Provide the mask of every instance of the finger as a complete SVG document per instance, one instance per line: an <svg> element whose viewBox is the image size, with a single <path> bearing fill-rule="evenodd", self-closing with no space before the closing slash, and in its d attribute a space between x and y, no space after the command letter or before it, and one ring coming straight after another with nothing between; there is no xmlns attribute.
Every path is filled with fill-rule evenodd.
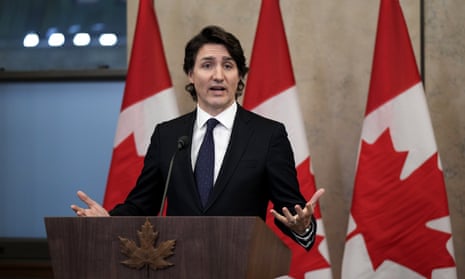
<svg viewBox="0 0 465 279"><path fill-rule="evenodd" d="M305 219L309 216L314 214L314 209L320 197L324 194L325 190L321 188L314 193L310 199L305 205L304 209L301 208L300 205L296 205L295 208L297 215L298 213L299 218Z"/></svg>
<svg viewBox="0 0 465 279"><path fill-rule="evenodd" d="M316 204L322 195L325 193L325 189L321 188L322 189L318 189L318 191L316 191L310 199L305 206L306 207L310 210L310 207L313 215L313 209L314 209Z"/></svg>
<svg viewBox="0 0 465 279"><path fill-rule="evenodd" d="M318 191L316 191L310 199L310 202L313 204L315 204L325 192L325 189L321 188L322 189L318 189Z"/></svg>
<svg viewBox="0 0 465 279"><path fill-rule="evenodd" d="M77 214L78 217L87 217L87 215L84 210L80 210L82 211L78 211Z"/></svg>
<svg viewBox="0 0 465 279"><path fill-rule="evenodd" d="M77 194L80 200L87 204L88 206L89 207L90 207L96 204L96 202L92 199L85 193L82 191L78 191Z"/></svg>
<svg viewBox="0 0 465 279"><path fill-rule="evenodd" d="M305 205L304 209L301 209L300 211L296 209L296 210L299 215L301 214L308 217L314 214L314 210L315 204L312 200L309 200Z"/></svg>
<svg viewBox="0 0 465 279"><path fill-rule="evenodd" d="M283 216L273 209L271 209L270 212L274 217L279 219L283 218Z"/></svg>
<svg viewBox="0 0 465 279"><path fill-rule="evenodd" d="M308 218L311 214L311 212L309 213L305 211L307 210L304 210L301 206L297 204L297 205L294 206L294 208L298 217L300 220Z"/></svg>
<svg viewBox="0 0 465 279"><path fill-rule="evenodd" d="M75 205L71 205L71 209L75 212L77 216L85 216L85 212L83 208L80 207Z"/></svg>
<svg viewBox="0 0 465 279"><path fill-rule="evenodd" d="M73 204L72 206L71 204L71 208L74 212L78 213L77 212L81 210L81 208Z"/></svg>
<svg viewBox="0 0 465 279"><path fill-rule="evenodd" d="M279 214L278 212L272 209L270 211L275 218L282 223L288 227L294 226L296 223L296 216L293 216L287 208L283 208L283 213L284 215Z"/></svg>
<svg viewBox="0 0 465 279"><path fill-rule="evenodd" d="M283 214L288 221L293 222L295 218L293 214L291 213L287 207L283 207L282 210Z"/></svg>
<svg viewBox="0 0 465 279"><path fill-rule="evenodd" d="M88 209L80 208L78 209L80 209L78 213L82 216L110 216L109 212L104 208L97 202L92 199L88 196L82 191L78 191L77 194L80 199L88 206Z"/></svg>
<svg viewBox="0 0 465 279"><path fill-rule="evenodd" d="M282 215L273 209L271 209L270 212L274 217L275 218L282 223L286 224L287 226L287 222L288 222L285 216Z"/></svg>
<svg viewBox="0 0 465 279"><path fill-rule="evenodd" d="M286 221L285 221L288 226L289 227L294 226L299 223L302 218L303 215L301 216L298 214L295 215L291 213L287 207L283 207L283 209L282 210L285 217ZM299 211L302 213L302 210ZM299 207L301 210L300 206Z"/></svg>

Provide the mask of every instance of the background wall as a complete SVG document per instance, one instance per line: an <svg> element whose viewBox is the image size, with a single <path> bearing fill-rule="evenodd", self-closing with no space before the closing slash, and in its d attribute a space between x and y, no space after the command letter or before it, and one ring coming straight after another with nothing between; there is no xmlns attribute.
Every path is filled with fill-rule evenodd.
<svg viewBox="0 0 465 279"><path fill-rule="evenodd" d="M449 0L445 1L425 1L425 87L431 115L443 167L448 195L458 272L458 278L465 278L465 159L465 44L465 18L461 15L465 14L465 6L461 0Z"/></svg>
<svg viewBox="0 0 465 279"><path fill-rule="evenodd" d="M321 205L335 279L340 277L340 268L351 201L357 152L368 89L379 8L379 1L361 0L346 1L282 0L281 7L299 95L303 112L317 186L326 188L327 192L321 201ZM465 178L465 93L465 80L463 76L465 69L465 21L463 17L465 6L458 0L425 1L425 58L425 89L445 175L459 278L465 277L465 221L465 186L463 182ZM251 53L260 7L260 0L213 1L205 0L154 0L155 6L170 71L182 113L193 109L192 100L183 89L187 81L182 71L184 44L205 25L216 24L233 33L240 39L248 59ZM403 0L401 2L418 62L420 58L420 0ZM128 1L128 38L132 37L137 7L137 2Z"/></svg>

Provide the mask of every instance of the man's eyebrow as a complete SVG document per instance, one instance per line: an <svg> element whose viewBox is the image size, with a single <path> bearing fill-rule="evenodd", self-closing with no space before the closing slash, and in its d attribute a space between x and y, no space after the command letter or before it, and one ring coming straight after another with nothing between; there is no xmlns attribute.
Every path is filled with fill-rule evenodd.
<svg viewBox="0 0 465 279"><path fill-rule="evenodd" d="M215 57L211 56L205 56L207 57L203 57L199 60L204 61L208 61L215 60ZM232 57L228 56L224 56L223 58L222 56L222 61L228 61L235 60Z"/></svg>
<svg viewBox="0 0 465 279"><path fill-rule="evenodd" d="M214 57L210 56L205 56L207 57L201 57L200 61L201 60L214 60Z"/></svg>

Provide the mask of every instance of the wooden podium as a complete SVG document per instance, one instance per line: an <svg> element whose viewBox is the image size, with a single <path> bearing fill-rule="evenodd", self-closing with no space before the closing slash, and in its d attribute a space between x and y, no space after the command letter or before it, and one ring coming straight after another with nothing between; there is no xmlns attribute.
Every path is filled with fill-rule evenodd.
<svg viewBox="0 0 465 279"><path fill-rule="evenodd" d="M288 274L291 256L290 250L268 227L260 218L256 217L46 217L45 222L50 255L55 279L73 279L154 278L225 279L229 278L240 279L246 278L255 279L269 279ZM173 254L163 259L174 265L163 269L152 269L148 264L137 270L121 263L129 258L122 251L122 242L119 237L131 240L139 247L141 243L138 234L144 225L151 225L153 233L158 234L153 245L156 250L160 244L175 240Z"/></svg>

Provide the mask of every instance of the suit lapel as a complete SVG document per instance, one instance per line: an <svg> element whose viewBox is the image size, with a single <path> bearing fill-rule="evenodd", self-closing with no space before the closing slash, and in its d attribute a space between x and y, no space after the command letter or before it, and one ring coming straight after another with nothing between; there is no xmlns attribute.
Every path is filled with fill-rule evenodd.
<svg viewBox="0 0 465 279"><path fill-rule="evenodd" d="M196 109L184 118L182 125L179 130L181 132L180 136L187 135L189 139L189 143L187 147L180 151L179 152L176 159L176 162L180 168L183 177L186 177L187 180L185 181L189 195L196 199L196 203L199 209L202 210L202 207L198 193L192 166L191 153L192 142L193 134L193 128L196 117Z"/></svg>

